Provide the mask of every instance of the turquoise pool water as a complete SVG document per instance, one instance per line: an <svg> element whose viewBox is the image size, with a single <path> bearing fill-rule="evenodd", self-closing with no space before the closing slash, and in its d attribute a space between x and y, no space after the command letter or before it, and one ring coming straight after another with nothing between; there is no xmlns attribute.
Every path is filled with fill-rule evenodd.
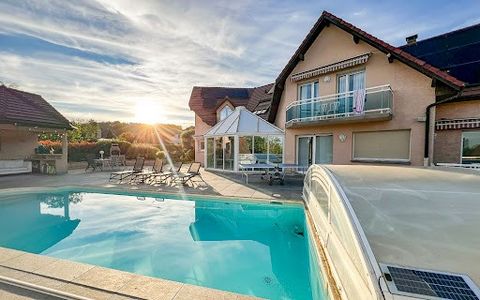
<svg viewBox="0 0 480 300"><path fill-rule="evenodd" d="M156 277L271 299L325 299L316 256L311 250L312 244L306 229L303 207L292 205L264 204L198 199L193 198L186 200L81 192L63 192L2 196L0 203L0 246Z"/></svg>

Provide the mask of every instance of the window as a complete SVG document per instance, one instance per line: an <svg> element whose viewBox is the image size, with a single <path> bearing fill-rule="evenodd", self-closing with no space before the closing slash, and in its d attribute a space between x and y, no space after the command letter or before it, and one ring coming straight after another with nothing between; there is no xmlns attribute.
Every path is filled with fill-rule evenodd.
<svg viewBox="0 0 480 300"><path fill-rule="evenodd" d="M199 140L198 143L198 147L200 151L204 151L205 145L205 144L204 140Z"/></svg>
<svg viewBox="0 0 480 300"><path fill-rule="evenodd" d="M231 107L227 105L220 110L219 115L219 121L221 121L223 120L230 115L233 111Z"/></svg>
<svg viewBox="0 0 480 300"><path fill-rule="evenodd" d="M337 93L341 94L344 93L348 93L348 94L339 96L339 104L338 113L347 113L353 111L353 94L347 92L352 92L356 90L365 89L365 71L358 71L356 72L342 75L338 77L337 82Z"/></svg>
<svg viewBox="0 0 480 300"><path fill-rule="evenodd" d="M307 117L311 117L315 108L314 105L319 105L319 103L315 104L311 100L316 99L319 95L318 81L312 82L300 85L299 84L298 91L298 99L301 101L306 101L307 103L300 105L299 117L302 118Z"/></svg>
<svg viewBox="0 0 480 300"><path fill-rule="evenodd" d="M268 159L269 163L278 164L282 163L283 159L283 137L270 137L268 138L269 146L269 155Z"/></svg>
<svg viewBox="0 0 480 300"><path fill-rule="evenodd" d="M256 163L267 163L268 154L267 143L267 139L266 137L258 136L254 136L254 152Z"/></svg>
<svg viewBox="0 0 480 300"><path fill-rule="evenodd" d="M409 161L410 157L410 130L396 130L392 131L364 132L358 132L353 134L353 159L362 160L375 160Z"/></svg>
<svg viewBox="0 0 480 300"><path fill-rule="evenodd" d="M239 137L239 163L242 164L251 164L255 163L255 158L253 154L253 137L251 136L241 136L243 137Z"/></svg>
<svg viewBox="0 0 480 300"><path fill-rule="evenodd" d="M314 82L307 83L305 84L299 85L299 100L307 100L318 97L318 84L319 86L318 80Z"/></svg>
<svg viewBox="0 0 480 300"><path fill-rule="evenodd" d="M480 163L480 131L466 131L462 133L462 163L466 164L475 163Z"/></svg>

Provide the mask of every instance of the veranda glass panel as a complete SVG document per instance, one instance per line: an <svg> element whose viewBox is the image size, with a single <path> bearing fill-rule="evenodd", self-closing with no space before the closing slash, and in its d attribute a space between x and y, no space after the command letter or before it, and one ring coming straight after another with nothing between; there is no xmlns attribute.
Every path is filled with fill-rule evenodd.
<svg viewBox="0 0 480 300"><path fill-rule="evenodd" d="M225 152L224 159L224 169L227 170L233 170L234 168L234 157L235 153L234 142L234 138L235 137L232 136L228 137L224 137Z"/></svg>
<svg viewBox="0 0 480 300"><path fill-rule="evenodd" d="M239 137L239 164L251 164L255 163L255 158L253 154L253 137L251 136L241 136L243 137Z"/></svg>
<svg viewBox="0 0 480 300"><path fill-rule="evenodd" d="M218 169L223 169L223 138L221 137L216 137L215 140L215 168Z"/></svg>
<svg viewBox="0 0 480 300"><path fill-rule="evenodd" d="M467 132L463 132L463 140L462 159L462 163L480 163L480 131L469 131Z"/></svg>
<svg viewBox="0 0 480 300"><path fill-rule="evenodd" d="M212 138L207 138L207 149L206 147L207 155L207 168L214 168L214 139Z"/></svg>
<svg viewBox="0 0 480 300"><path fill-rule="evenodd" d="M283 137L269 137L269 161L270 163L279 164L283 162Z"/></svg>
<svg viewBox="0 0 480 300"><path fill-rule="evenodd" d="M267 149L267 137L255 136L254 137L254 151L256 163L267 163L268 154Z"/></svg>

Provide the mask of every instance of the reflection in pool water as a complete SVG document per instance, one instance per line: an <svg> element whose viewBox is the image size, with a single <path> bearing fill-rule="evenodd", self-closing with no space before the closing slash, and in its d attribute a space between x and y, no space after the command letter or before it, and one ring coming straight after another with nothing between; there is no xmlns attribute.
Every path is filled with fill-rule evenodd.
<svg viewBox="0 0 480 300"><path fill-rule="evenodd" d="M0 203L0 245L25 251L78 261L140 274L273 299L324 299L315 255L309 249L312 245L306 229L303 208L298 206L259 204L197 200L190 201L93 193L35 194L13 196Z"/></svg>

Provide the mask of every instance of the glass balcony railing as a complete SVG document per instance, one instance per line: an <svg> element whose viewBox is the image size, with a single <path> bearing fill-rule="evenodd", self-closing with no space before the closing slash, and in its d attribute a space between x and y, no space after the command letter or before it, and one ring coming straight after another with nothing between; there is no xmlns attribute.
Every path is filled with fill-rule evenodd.
<svg viewBox="0 0 480 300"><path fill-rule="evenodd" d="M390 85L382 85L384 86L373 87L365 89L365 101L363 107L358 106L354 97L355 92L349 92L336 94L309 99L296 101L292 103L287 107L286 116L286 127L299 123L316 123L324 120L362 118L360 117L369 115L373 117L377 116L381 117L392 116L393 94Z"/></svg>

